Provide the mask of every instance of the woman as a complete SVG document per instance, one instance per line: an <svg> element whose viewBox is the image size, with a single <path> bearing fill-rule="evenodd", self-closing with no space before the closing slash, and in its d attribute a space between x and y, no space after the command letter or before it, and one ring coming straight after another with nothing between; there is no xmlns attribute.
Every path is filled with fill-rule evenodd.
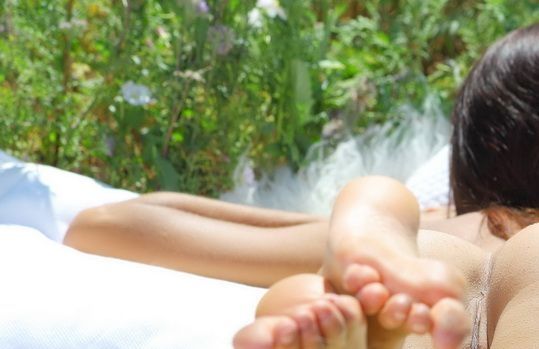
<svg viewBox="0 0 539 349"><path fill-rule="evenodd" d="M431 333L435 348L459 348L463 340L465 348L531 348L537 345L539 337L533 329L537 326L539 293L539 225L532 224L539 221L539 189L537 179L539 175L539 24L513 32L491 47L473 69L462 87L454 110L451 165L451 184L458 217L429 223L416 235L418 220L417 204L411 194L399 184L383 178L368 178L355 181L346 186L338 197L330 223L328 251L324 261L323 274L329 285L320 276L304 275L287 278L274 285L259 305L256 321L239 332L235 342L237 348L401 348L429 348L431 344L412 334ZM328 290L356 297L327 295ZM467 321L467 312L472 317L471 325Z"/></svg>
<svg viewBox="0 0 539 349"><path fill-rule="evenodd" d="M410 334L431 333L437 348L457 348L468 332L466 313L472 314L472 335L466 339L470 347L530 347L537 340L527 327L537 316L532 306L538 299L539 268L534 261L539 253L538 227L529 224L538 221L539 188L535 181L539 173L539 24L513 32L492 46L474 68L462 87L453 116L454 132L452 137L451 182L458 217L425 224L420 227L440 232L422 231L416 235L419 217L415 198L399 184L385 178L368 178L355 181L345 187L337 199L330 222L322 218L257 209L251 209L184 196L172 197L167 194L154 194L127 202L86 211L76 219L66 237L65 243L86 251L141 261L256 285L269 285L282 278L299 273L315 272L323 263L323 278L316 275L293 276L275 284L260 304L255 322L241 331L236 338L237 348L299 348L400 347L403 342L414 348L431 346L424 339ZM327 291L349 294L355 297L328 295ZM471 286L465 291L465 282Z"/></svg>

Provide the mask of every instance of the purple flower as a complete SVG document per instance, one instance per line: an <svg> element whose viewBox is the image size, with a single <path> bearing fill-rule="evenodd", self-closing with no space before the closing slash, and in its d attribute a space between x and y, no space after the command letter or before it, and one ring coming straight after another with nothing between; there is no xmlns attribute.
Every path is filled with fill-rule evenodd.
<svg viewBox="0 0 539 349"><path fill-rule="evenodd" d="M208 14L210 10L209 6L205 0L199 0L196 5L196 9L199 14Z"/></svg>
<svg viewBox="0 0 539 349"><path fill-rule="evenodd" d="M231 51L234 46L235 35L234 31L230 28L223 25L217 25L210 27L208 33L209 39L213 46L214 50L217 54L222 56L226 55Z"/></svg>
<svg viewBox="0 0 539 349"><path fill-rule="evenodd" d="M116 146L116 142L115 138L111 135L107 135L105 138L104 142L105 146L105 153L109 156L111 157L114 156Z"/></svg>

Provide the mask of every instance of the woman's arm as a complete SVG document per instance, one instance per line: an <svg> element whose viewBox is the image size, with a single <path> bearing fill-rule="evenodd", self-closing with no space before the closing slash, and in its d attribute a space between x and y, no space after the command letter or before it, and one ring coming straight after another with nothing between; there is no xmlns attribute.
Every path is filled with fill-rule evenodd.
<svg viewBox="0 0 539 349"><path fill-rule="evenodd" d="M268 286L284 277L303 272L315 272L320 266L326 241L327 220L307 215L235 205L183 194L157 193L142 196L136 199L86 210L79 214L72 223L64 240L65 244L86 252L136 261L257 286Z"/></svg>

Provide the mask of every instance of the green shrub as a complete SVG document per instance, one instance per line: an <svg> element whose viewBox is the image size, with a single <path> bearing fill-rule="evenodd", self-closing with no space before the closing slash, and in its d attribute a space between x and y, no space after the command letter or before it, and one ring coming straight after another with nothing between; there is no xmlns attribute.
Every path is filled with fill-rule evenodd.
<svg viewBox="0 0 539 349"><path fill-rule="evenodd" d="M344 132L360 132L369 124L399 119L393 108L403 103L419 105L427 93L437 93L448 112L456 89L472 63L492 41L512 29L531 23L539 18L539 8L531 1L487 0L407 0L330 1L326 0L281 0L280 8L270 1L230 0L201 1L197 0L79 0L55 1L5 0L0 19L0 147L22 158L50 164L98 178L113 185L139 191L164 189L216 195L230 187L232 172L241 156L246 155L253 159L259 170L268 171L282 164L300 167L308 147L321 138L325 125L333 123Z"/></svg>

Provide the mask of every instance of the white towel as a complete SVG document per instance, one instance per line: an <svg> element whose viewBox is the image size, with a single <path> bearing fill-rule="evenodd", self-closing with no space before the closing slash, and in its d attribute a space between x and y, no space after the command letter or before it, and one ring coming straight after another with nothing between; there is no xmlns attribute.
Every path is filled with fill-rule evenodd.
<svg viewBox="0 0 539 349"><path fill-rule="evenodd" d="M253 319L257 301L265 290L130 262L85 254L53 242L34 229L18 226L0 225L0 277L2 284L0 288L0 348L49 349L93 348L160 349L231 349L233 333Z"/></svg>
<svg viewBox="0 0 539 349"><path fill-rule="evenodd" d="M49 349L85 348L204 349L230 349L234 333L253 319L256 304L265 290L247 286L120 260L85 254L60 244L70 221L83 209L101 204L133 198L138 194L108 187L90 178L47 166L21 162L0 152L0 304L0 348Z"/></svg>
<svg viewBox="0 0 539 349"><path fill-rule="evenodd" d="M12 224L32 227L44 233L49 239L60 242L62 241L69 224L78 213L86 208L108 203L135 198L137 194L123 190L111 188L93 179L49 166L22 162L4 157L4 163L0 158L0 224Z"/></svg>
<svg viewBox="0 0 539 349"><path fill-rule="evenodd" d="M406 182L406 186L412 191L417 198L422 209L432 208L449 205L450 199L449 164L450 146L446 145L429 160L415 171Z"/></svg>

